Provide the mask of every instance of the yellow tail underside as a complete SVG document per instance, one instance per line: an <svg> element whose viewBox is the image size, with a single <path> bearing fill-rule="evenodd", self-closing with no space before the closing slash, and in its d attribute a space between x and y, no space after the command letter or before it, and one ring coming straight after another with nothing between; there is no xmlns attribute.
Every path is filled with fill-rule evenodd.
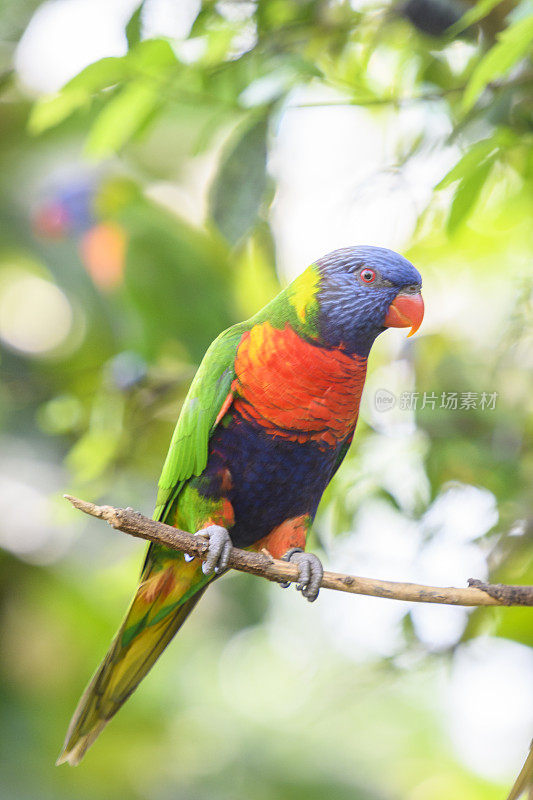
<svg viewBox="0 0 533 800"><path fill-rule="evenodd" d="M199 600L210 580L202 574L200 561L187 562L174 556L166 560L156 559L152 567L148 566L124 621L106 655L82 696L70 724L63 749L56 763L78 764L87 750L91 746L108 722L132 693L174 636Z"/></svg>

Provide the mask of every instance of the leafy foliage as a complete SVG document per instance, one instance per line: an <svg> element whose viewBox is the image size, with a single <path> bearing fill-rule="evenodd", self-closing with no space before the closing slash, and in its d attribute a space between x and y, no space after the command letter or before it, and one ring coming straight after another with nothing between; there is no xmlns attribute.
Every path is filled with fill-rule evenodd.
<svg viewBox="0 0 533 800"><path fill-rule="evenodd" d="M533 44L533 16L528 16L515 22L502 33L498 42L481 60L475 69L470 79L464 95L463 106L465 110L469 110L474 104L481 93L491 81L504 76L531 51Z"/></svg>
<svg viewBox="0 0 533 800"><path fill-rule="evenodd" d="M237 244L249 231L255 223L265 191L266 181L266 172L268 117L263 117L247 126L244 131L240 131L236 141L229 146L222 158L211 188L210 205L210 215L220 230L231 244Z"/></svg>
<svg viewBox="0 0 533 800"><path fill-rule="evenodd" d="M380 345L374 354L355 445L322 504L312 547L323 545L338 568L360 572L376 550L386 577L428 579L422 568L435 551L457 571L472 553L496 582L533 582L530 488L533 478L530 382L525 369L531 348L531 219L533 204L531 17L528 3L484 0L436 17L435 5L272 0L191 3L191 29L183 36L149 37L152 3L131 4L123 26L127 52L90 63L59 90L33 101L12 78L13 52L39 2L8 2L0 8L2 91L0 134L0 472L3 670L9 687L0 691L5 786L10 797L106 797L115 792L141 800L171 797L337 797L497 800L509 776L481 769L454 740L443 717L444 661L458 671L462 655L488 640L523 651L533 643L528 609L463 613L429 624L420 609L359 605L329 597L306 615L295 601L254 579L226 576L130 705L81 771L57 773L52 766L72 704L123 612L141 556L134 543L68 515L60 498L63 490L152 512L156 483L180 407L205 349L221 330L257 311L285 280L277 257L282 240L275 179L280 176L279 145L286 122L314 107L308 131L334 106L387 131L382 148L390 150L385 174L403 177L427 169L427 153L440 155L433 193L416 197L418 221L406 251L423 273L428 317L419 335L405 345ZM395 410L380 415L373 406L374 392L390 385L396 394ZM477 407L452 407L445 400L453 393L478 393ZM418 408L400 408L401 393L418 391ZM320 164L337 144L326 138L313 157ZM492 411L479 407L484 390L498 396ZM400 538L412 557L402 561L395 548ZM476 526L475 503L485 508L485 524ZM498 691L484 707L491 719ZM365 189L353 183L348 202ZM353 156L358 137L344 144Z"/></svg>

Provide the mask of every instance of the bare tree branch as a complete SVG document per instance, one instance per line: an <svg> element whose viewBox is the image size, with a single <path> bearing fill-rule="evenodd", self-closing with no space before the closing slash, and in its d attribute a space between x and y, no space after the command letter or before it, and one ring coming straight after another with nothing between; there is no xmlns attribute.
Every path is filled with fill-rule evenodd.
<svg viewBox="0 0 533 800"><path fill-rule="evenodd" d="M450 95L463 93L469 84L465 83L460 86L452 87L439 91L426 92L415 95L401 96L336 98L332 100L312 101L292 104L288 105L289 110L330 107L366 107L390 105L395 106L402 106L413 103L428 101L439 101ZM533 74L530 70L508 81L494 82L488 83L486 88L495 92L516 87L527 86L533 82Z"/></svg>
<svg viewBox="0 0 533 800"><path fill-rule="evenodd" d="M408 601L470 606L533 606L533 586L516 586L490 585L471 578L468 588L444 588L366 578L324 571L321 587L350 593ZM207 548L206 540L144 516L130 508L122 509L106 505L100 506L65 494L72 505L85 513L105 520L114 528L136 537L149 540L203 559ZM233 548L229 560L229 567L261 576L276 582L298 582L298 572L296 565L272 558L266 551L254 552Z"/></svg>

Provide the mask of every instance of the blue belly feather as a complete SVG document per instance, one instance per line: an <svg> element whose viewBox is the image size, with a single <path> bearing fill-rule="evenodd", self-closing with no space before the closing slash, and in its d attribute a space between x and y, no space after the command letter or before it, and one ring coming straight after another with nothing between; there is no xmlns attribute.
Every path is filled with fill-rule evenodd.
<svg viewBox="0 0 533 800"><path fill-rule="evenodd" d="M271 436L260 426L244 418L234 410L212 434L207 465L201 476L191 481L202 495L211 499L227 498L232 504L236 521L230 532L235 546L248 547L268 534L277 526L289 519L308 513L313 520L322 495L335 469L343 442L334 447L325 447L313 441L298 442L279 436ZM230 471L232 488L222 487L225 470Z"/></svg>

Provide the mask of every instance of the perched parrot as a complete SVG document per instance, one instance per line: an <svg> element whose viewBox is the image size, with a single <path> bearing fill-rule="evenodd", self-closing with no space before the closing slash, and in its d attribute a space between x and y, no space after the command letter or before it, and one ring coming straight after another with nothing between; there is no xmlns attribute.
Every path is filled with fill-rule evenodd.
<svg viewBox="0 0 533 800"><path fill-rule="evenodd" d="M136 594L111 647L82 696L69 727L58 763L77 764L108 722L136 688L184 622L213 578L224 572L231 547L268 550L275 558L285 557L299 566L299 589L310 602L317 599L323 568L317 556L304 553L306 538L324 490L342 462L354 435L370 350L376 337L388 327L410 327L412 335L421 324L424 310L420 274L408 260L386 248L359 246L336 250L315 262L255 316L224 331L210 346L193 381L179 417L160 478L154 519L207 537L210 545L204 563L154 543L149 546Z"/></svg>

